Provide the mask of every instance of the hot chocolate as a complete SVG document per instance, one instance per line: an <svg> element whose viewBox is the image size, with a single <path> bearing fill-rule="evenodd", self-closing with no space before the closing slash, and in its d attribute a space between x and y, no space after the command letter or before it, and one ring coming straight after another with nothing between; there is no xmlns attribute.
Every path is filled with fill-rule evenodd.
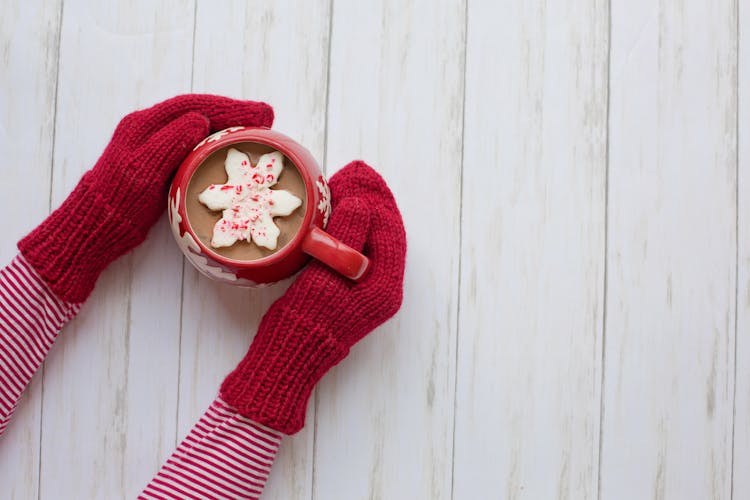
<svg viewBox="0 0 750 500"><path fill-rule="evenodd" d="M185 202L187 220L196 235L207 248L228 259L243 261L257 260L277 252L293 239L301 227L305 215L306 195L304 182L295 165L286 157L271 147L259 143L245 142L231 145L213 152L194 172L188 184ZM232 182L231 175L242 175L242 168L249 168L254 170L250 176L255 182L242 183ZM241 204L233 193L240 193L243 188L260 190L244 195ZM258 223L252 224L248 229L246 221L259 219ZM231 204L224 194L234 198ZM236 165L237 172L232 172L232 164ZM260 224L264 217L268 220L266 224ZM283 168L276 165L276 160L283 164ZM263 214L263 206L268 210Z"/></svg>

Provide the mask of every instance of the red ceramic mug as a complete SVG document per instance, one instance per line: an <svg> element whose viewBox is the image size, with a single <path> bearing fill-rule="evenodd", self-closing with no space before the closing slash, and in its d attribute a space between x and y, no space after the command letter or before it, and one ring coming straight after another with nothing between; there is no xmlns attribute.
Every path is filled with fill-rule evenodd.
<svg viewBox="0 0 750 500"><path fill-rule="evenodd" d="M271 129L260 127L232 127L213 134L199 143L178 169L170 189L168 208L169 221L176 241L187 258L200 272L212 279L240 286L254 286L276 282L297 272L312 257L326 264L347 278L358 281L363 278L369 265L368 258L324 232L331 210L329 189L317 163L308 150L288 137ZM288 243L273 254L254 260L234 260L221 255L204 244L193 229L187 216L185 198L191 178L200 165L214 152L231 145L250 142L267 146L283 154L297 169L303 179L306 195L304 217L299 230Z"/></svg>

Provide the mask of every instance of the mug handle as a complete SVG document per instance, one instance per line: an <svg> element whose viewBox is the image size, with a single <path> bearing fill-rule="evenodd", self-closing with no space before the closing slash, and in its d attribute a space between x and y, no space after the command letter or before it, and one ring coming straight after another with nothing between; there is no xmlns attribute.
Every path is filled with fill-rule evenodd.
<svg viewBox="0 0 750 500"><path fill-rule="evenodd" d="M356 282L360 282L366 275L370 262L367 257L333 237L318 227L313 227L307 234L302 243L302 248L304 252L327 265L342 275Z"/></svg>

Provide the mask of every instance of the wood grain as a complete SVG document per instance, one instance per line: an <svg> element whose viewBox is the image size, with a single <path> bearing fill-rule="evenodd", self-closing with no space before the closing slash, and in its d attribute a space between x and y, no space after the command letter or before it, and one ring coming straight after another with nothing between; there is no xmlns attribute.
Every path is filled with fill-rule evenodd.
<svg viewBox="0 0 750 500"><path fill-rule="evenodd" d="M743 5L739 9L738 27L739 51L738 64L738 152L738 216L737 220L738 236L738 260L736 354L736 375L733 452L733 499L750 498L750 416L750 63L750 9Z"/></svg>
<svg viewBox="0 0 750 500"><path fill-rule="evenodd" d="M174 447L176 432L175 414L179 347L181 260L163 220L135 253L118 261L105 272L77 320L67 327L49 356L45 376L40 498L132 498L142 489ZM101 153L120 118L131 111L189 89L194 7L190 0L174 0L160 4L160 9L152 11L152 4L144 0L127 3L66 0L63 9L53 185L53 206L58 206Z"/></svg>
<svg viewBox="0 0 750 500"><path fill-rule="evenodd" d="M736 6L731 2L691 1L662 2L617 0L612 3L611 74L608 271L603 434L601 465L601 497L609 499L655 498L714 499L730 497L734 348L736 220L736 68L737 55Z"/></svg>
<svg viewBox="0 0 750 500"><path fill-rule="evenodd" d="M294 1L262 2L238 1L198 1L193 86L195 91L218 93L238 98L266 101L274 107L276 118L274 128L288 135L306 146L316 158L323 159L325 136L329 22L329 0L299 3ZM267 288L248 290L212 283L186 264L183 303L179 425L181 435L186 434L217 393L221 381L246 352L262 315L270 305L289 286L289 280ZM311 406L308 416L308 426L300 433L284 440L263 497L269 499L309 498L311 494L314 412Z"/></svg>
<svg viewBox="0 0 750 500"><path fill-rule="evenodd" d="M401 313L354 348L349 358L323 379L303 432L284 441L263 499L523 499L742 499L750 497L750 168L750 68L742 59L750 52L750 11L734 0L611 0L496 2L453 0L396 2L189 0L145 1L11 0L0 3L0 152L4 158L0 208L16 215L3 221L8 240L0 248L0 266L15 255L15 241L58 205L101 153L119 119L132 110L189 90L267 101L276 109L275 127L308 147L330 174L354 158L364 158L384 175L399 201L409 237L405 298ZM0 445L0 499L134 498L215 396L220 381L245 353L261 316L290 283L245 291L209 282L183 262L163 219L142 247L107 270L79 318L66 328L52 351L44 375L34 380Z"/></svg>
<svg viewBox="0 0 750 500"><path fill-rule="evenodd" d="M17 253L15 242L43 219L49 211L57 72L60 7L60 1L32 1L24 4L9 2L0 3L0 112L0 151L4 159L3 180L0 184L0 207L13 213L14 217L6 218L2 225L6 240L0 247L0 265L6 265ZM37 498L38 482L42 388L41 377L36 376L22 397L11 424L0 440L0 498L15 499Z"/></svg>
<svg viewBox="0 0 750 500"><path fill-rule="evenodd" d="M403 2L386 0L371 2L335 2L332 23L330 83L326 164L330 173L357 157L367 160L385 177L399 202L407 230L408 252L403 306L397 317L362 340L319 386L315 464L314 499L450 498L458 264L463 80L464 2L454 0Z"/></svg>
<svg viewBox="0 0 750 500"><path fill-rule="evenodd" d="M604 266L608 18L607 1L469 3L466 87L461 272L454 478L454 498L538 498L579 499L596 498Z"/></svg>

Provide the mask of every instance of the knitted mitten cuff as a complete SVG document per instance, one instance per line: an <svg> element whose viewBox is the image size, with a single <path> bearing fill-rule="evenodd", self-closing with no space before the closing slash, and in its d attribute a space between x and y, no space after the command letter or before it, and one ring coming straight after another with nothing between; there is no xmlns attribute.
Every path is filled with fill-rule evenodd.
<svg viewBox="0 0 750 500"><path fill-rule="evenodd" d="M128 221L121 219L99 190L93 188L85 175L71 194L58 209L53 212L46 221L35 229L18 243L19 250L57 296L71 303L83 303L92 290L99 275L109 263L126 250L137 245L145 239L146 234Z"/></svg>
<svg viewBox="0 0 750 500"><path fill-rule="evenodd" d="M341 343L321 325L308 321L299 312L285 308L275 308L264 317L253 345L252 355L245 358L226 378L222 384L220 392L223 399L238 409L239 413L252 420L289 435L298 432L304 425L308 400L316 384L330 368L345 358L349 351L349 347ZM277 338L284 338L285 342L278 342Z"/></svg>

